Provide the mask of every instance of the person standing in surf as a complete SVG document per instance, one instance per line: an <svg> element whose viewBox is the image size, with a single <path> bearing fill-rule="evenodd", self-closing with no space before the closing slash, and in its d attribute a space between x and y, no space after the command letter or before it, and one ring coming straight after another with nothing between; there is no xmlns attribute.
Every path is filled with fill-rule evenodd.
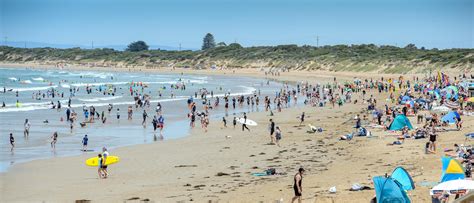
<svg viewBox="0 0 474 203"><path fill-rule="evenodd" d="M88 139L87 133L83 138L82 142L83 146L83 151L86 152L87 151Z"/></svg>
<svg viewBox="0 0 474 203"><path fill-rule="evenodd" d="M154 127L154 131L155 133L158 126L158 121L156 117L156 115L155 115L152 121L153 129Z"/></svg>
<svg viewBox="0 0 474 203"><path fill-rule="evenodd" d="M14 140L13 133L10 133L10 141L11 147L11 151L12 153L15 146L14 142L16 142Z"/></svg>
<svg viewBox="0 0 474 203"><path fill-rule="evenodd" d="M31 125L28 119L25 119L24 128L24 135L25 137L29 137L29 134Z"/></svg>
<svg viewBox="0 0 474 203"><path fill-rule="evenodd" d="M55 149L55 144L57 143L58 133L56 132L54 132L51 138L51 140L52 140L50 144L51 144L51 147L54 151Z"/></svg>
<svg viewBox="0 0 474 203"><path fill-rule="evenodd" d="M146 110L143 110L143 115L142 113L143 119L142 123L143 127L146 127L146 120L148 116Z"/></svg>
<svg viewBox="0 0 474 203"><path fill-rule="evenodd" d="M116 117L117 115L117 120L121 119L120 118L120 110L121 109L117 108L117 113Z"/></svg>
<svg viewBox="0 0 474 203"><path fill-rule="evenodd" d="M164 118L161 114L158 119L158 126L160 129L160 136L162 136L162 132L164 127Z"/></svg>

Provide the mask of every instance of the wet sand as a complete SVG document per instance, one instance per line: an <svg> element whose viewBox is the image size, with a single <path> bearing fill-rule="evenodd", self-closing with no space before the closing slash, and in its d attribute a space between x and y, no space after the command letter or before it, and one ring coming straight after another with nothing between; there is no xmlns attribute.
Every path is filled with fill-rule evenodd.
<svg viewBox="0 0 474 203"><path fill-rule="evenodd" d="M354 182L372 187L372 177L390 173L397 166L404 166L413 177L417 188L409 193L413 202L429 202L429 187L417 185L422 181L434 182L440 180L442 148L451 148L454 143L468 144L465 140L464 134L473 130L473 117L463 117L465 128L461 131L455 131L440 133L437 153L433 155L425 155L423 151L426 140L406 140L402 146L385 146L396 140L395 136L379 129L368 129L374 134L374 138L358 137L350 141L338 141L339 137L352 131L353 117L365 108L365 104L347 104L340 108L299 107L287 109L270 117L268 112L249 113L249 118L258 122L259 126L251 128L251 132L242 132L239 124L235 130L230 126L224 129L220 120L212 120L207 134L200 127L196 127L188 137L182 139L125 147L110 151L110 153L121 157L121 162L110 166L111 177L104 180L98 180L96 168L84 166L84 160L97 154L93 153L85 155L34 161L13 166L9 172L0 175L1 202L60 202L84 199L100 202L136 202L147 199L157 202L195 201L200 202L214 201L225 202L271 202L283 198L284 202L289 202L293 194L293 176L301 165L307 170L303 182L303 202L368 202L375 194L374 190L354 192L348 190ZM266 144L269 140L267 128L269 118L273 118L278 126L282 127L283 137L280 147ZM314 73L294 72L275 77L281 80L298 81L309 79L313 82L321 80ZM299 122L297 118L303 110L307 116L306 122L324 128L322 133L307 134L308 126L298 126ZM271 167L286 175L255 177L250 173L259 172ZM329 194L328 189L333 186L337 187L337 194ZM387 96L374 94L382 104ZM239 75L252 75L251 71L242 70ZM265 77L263 73L256 71L253 76ZM337 77L353 78L350 74L342 74ZM210 70L205 74L216 74Z"/></svg>

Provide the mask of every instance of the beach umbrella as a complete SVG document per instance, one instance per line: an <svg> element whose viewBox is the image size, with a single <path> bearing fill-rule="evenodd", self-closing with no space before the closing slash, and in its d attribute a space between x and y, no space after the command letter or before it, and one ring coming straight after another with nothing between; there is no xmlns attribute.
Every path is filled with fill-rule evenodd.
<svg viewBox="0 0 474 203"><path fill-rule="evenodd" d="M442 164L442 174L440 183L441 182L445 182L453 180L464 179L465 179L465 175L464 168L460 163L459 161L450 157L445 156L441 158Z"/></svg>
<svg viewBox="0 0 474 203"><path fill-rule="evenodd" d="M467 99L467 103L468 102L474 103L474 97L471 97Z"/></svg>
<svg viewBox="0 0 474 203"><path fill-rule="evenodd" d="M454 92L456 95L458 92L458 88L455 86L449 86L445 88L445 89L449 91L450 90Z"/></svg>
<svg viewBox="0 0 474 203"><path fill-rule="evenodd" d="M411 97L407 96L403 96L402 98L402 102L406 102L411 100Z"/></svg>
<svg viewBox="0 0 474 203"><path fill-rule="evenodd" d="M460 179L456 180L454 180L443 182L435 186L430 190L430 194L432 195L436 193L440 193L444 192L455 193L460 190L474 190L474 181L470 180Z"/></svg>
<svg viewBox="0 0 474 203"><path fill-rule="evenodd" d="M456 109L460 108L460 106L458 102L446 101L444 105L445 106L452 109Z"/></svg>
<svg viewBox="0 0 474 203"><path fill-rule="evenodd" d="M423 104L427 102L426 100L422 98L419 98L415 101L418 103L423 103Z"/></svg>
<svg viewBox="0 0 474 203"><path fill-rule="evenodd" d="M437 112L447 112L451 111L451 109L445 106L436 106L438 107L434 107L433 106L432 111Z"/></svg>

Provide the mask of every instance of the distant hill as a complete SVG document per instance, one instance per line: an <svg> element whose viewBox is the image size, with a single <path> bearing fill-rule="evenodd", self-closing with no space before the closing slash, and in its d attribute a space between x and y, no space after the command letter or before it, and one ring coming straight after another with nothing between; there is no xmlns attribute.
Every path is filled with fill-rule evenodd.
<svg viewBox="0 0 474 203"><path fill-rule="evenodd" d="M472 65L474 61L474 49L446 49L442 50L418 48L412 44L403 48L392 46L377 46L372 44L323 46L323 47L288 45L248 47L244 47L234 43L227 46L222 46L202 51L185 50L181 51L169 50L153 50L137 52L120 51L108 48L87 49L75 48L62 49L56 48L20 48L0 46L0 61L12 63L26 63L49 64L53 65L60 63L94 66L127 67L131 68L139 66L146 67L186 67L199 69L214 68L263 68L277 70L303 70L310 71L315 70L338 71L372 72L381 73L419 73L441 69L445 71L472 71Z"/></svg>
<svg viewBox="0 0 474 203"><path fill-rule="evenodd" d="M22 41L7 41L7 46L19 48L46 48L46 47L63 49L76 48L78 47L82 49L91 49L92 44L87 45L69 44L64 44L44 43L40 42ZM106 46L98 45L94 45L94 48L107 48L114 49L120 51L124 51L127 47L127 45L104 45ZM168 46L160 45L149 45L150 49L171 50L179 50L179 47ZM185 48L181 48L184 50L196 50L198 49ZM4 45L3 42L2 45Z"/></svg>

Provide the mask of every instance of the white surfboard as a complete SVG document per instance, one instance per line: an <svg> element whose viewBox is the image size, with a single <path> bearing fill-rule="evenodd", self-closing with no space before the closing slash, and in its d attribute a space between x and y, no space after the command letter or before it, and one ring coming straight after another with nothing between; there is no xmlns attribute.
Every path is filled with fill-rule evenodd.
<svg viewBox="0 0 474 203"><path fill-rule="evenodd" d="M255 126L259 125L254 121L249 119L246 119L246 122L245 119L243 118L237 118L237 121L242 124L244 124L244 120L245 121L245 124L251 126Z"/></svg>

